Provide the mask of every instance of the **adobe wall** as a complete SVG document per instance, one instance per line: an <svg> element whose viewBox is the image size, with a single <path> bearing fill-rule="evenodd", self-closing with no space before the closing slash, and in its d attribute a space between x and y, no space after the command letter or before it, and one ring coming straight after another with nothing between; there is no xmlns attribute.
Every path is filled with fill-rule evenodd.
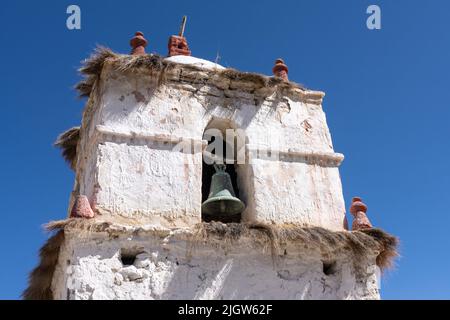
<svg viewBox="0 0 450 320"><path fill-rule="evenodd" d="M143 217L162 225L193 225L201 220L201 170L202 151L207 142L202 140L205 129L213 119L232 124L232 128L245 130L247 163L238 167L240 189L248 209L243 214L243 220L276 223L291 223L320 226L335 230L342 230L345 211L338 168L344 156L334 152L324 113L321 106L323 93L299 89L260 88L250 81L232 81L220 75L220 70L213 78L200 70L193 71L178 65L166 72L163 83L160 75L145 69L138 71L119 71L106 61L95 94L91 96L92 112L83 119L78 174L80 193L87 195L100 214ZM180 143L189 146L180 150Z"/></svg>

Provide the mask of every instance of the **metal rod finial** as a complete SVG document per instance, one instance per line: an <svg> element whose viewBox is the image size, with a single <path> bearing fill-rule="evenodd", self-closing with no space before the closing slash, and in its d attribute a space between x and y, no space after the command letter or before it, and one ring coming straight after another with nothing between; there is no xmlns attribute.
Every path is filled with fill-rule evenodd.
<svg viewBox="0 0 450 320"><path fill-rule="evenodd" d="M179 35L180 37L184 37L184 33L187 20L187 16L183 16L181 25Z"/></svg>

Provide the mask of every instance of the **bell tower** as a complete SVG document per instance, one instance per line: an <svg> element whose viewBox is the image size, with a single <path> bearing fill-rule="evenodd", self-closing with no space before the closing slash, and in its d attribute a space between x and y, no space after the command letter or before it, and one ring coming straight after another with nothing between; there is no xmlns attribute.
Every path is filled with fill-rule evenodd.
<svg viewBox="0 0 450 320"><path fill-rule="evenodd" d="M88 98L81 125L62 134L57 142L77 173L66 219L52 222L47 227L56 233L43 248L40 264L32 274L24 297L31 299L376 299L380 298L378 280L380 270L386 267L395 255L396 239L371 225L366 215L367 207L356 197L350 212L356 216L352 231L348 229L339 171L344 156L334 151L322 104L324 93L307 89L288 79L288 65L278 58L273 66L273 76L238 71L192 56L186 37L184 18L180 34L170 37L167 57L146 53L147 40L140 31L131 40L131 55L117 54L108 49L100 49L84 63L81 71L85 78L77 87L81 95ZM53 260L48 267L48 254Z"/></svg>

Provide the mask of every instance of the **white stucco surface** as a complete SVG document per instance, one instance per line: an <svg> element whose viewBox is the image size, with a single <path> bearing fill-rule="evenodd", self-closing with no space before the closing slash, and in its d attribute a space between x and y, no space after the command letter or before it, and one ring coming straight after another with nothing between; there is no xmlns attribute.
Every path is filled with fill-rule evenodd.
<svg viewBox="0 0 450 320"><path fill-rule="evenodd" d="M179 55L165 58L166 62L167 61L178 63L181 64L187 64L195 66L202 68L214 70L218 70L225 69L224 67L216 63L203 59L190 56Z"/></svg>
<svg viewBox="0 0 450 320"><path fill-rule="evenodd" d="M379 239L360 238L372 235L344 231L345 208L339 171L344 156L334 150L322 105L324 93L305 89L277 78L237 72L198 58L179 56L166 58L167 65L153 56L130 57L109 55L105 60L94 58L95 63L102 62L102 73L91 76L84 85L92 85L90 98L84 112L76 154L76 177L68 212L75 195L86 195L96 215L95 219L74 218L52 224L60 228L49 253L57 262L51 283L50 294L55 299L83 300L98 299L298 299L379 299L380 273L376 260L384 248ZM239 130L245 134L243 153L245 162L235 165L240 199L247 205L240 224L201 223L203 157L208 146L205 129ZM46 274L53 270L44 261L38 270Z"/></svg>
<svg viewBox="0 0 450 320"><path fill-rule="evenodd" d="M159 76L149 72L129 72L115 71L106 63L95 95L91 96L91 112L84 117L78 158L77 175L79 193L87 195L98 212L104 215L147 218L161 226L186 226L198 223L201 218L202 149L206 142L202 140L204 132L212 120L245 131L248 162L237 167L239 188L247 207L242 220L274 223L289 223L320 226L334 230L342 230L345 210L338 167L343 159L342 155L334 152L325 116L321 106L323 93L298 89L254 88L251 82L235 82L217 73L202 80L206 75L199 70L176 68L169 71L163 83L158 82ZM175 148L180 143L188 144L189 148ZM193 59L171 57L188 61Z"/></svg>
<svg viewBox="0 0 450 320"><path fill-rule="evenodd" d="M344 252L329 256L323 256L317 248L289 245L285 247L285 254L272 258L270 251L254 242L243 239L238 244L227 245L212 241L195 243L185 240L175 230L164 236L134 235L123 236L113 239L106 235L87 237L80 241L79 237L66 236L54 277L52 287L55 299L73 299L78 300L101 299L292 299L379 299L379 293L375 257L369 256L365 259L357 261ZM124 265L121 261L121 252L133 252L138 253L133 265ZM323 265L324 261L333 263L332 269L325 274Z"/></svg>

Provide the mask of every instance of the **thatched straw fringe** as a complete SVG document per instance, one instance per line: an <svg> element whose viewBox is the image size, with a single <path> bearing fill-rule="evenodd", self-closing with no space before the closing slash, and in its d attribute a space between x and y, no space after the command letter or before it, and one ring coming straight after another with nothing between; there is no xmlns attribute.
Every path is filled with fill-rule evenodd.
<svg viewBox="0 0 450 320"><path fill-rule="evenodd" d="M111 228L113 225L113 223L104 221L99 221L95 219L69 218L69 219L54 221L50 222L43 227L50 232L62 230L77 230L77 235L84 234L88 235L91 233L107 232L111 232Z"/></svg>
<svg viewBox="0 0 450 320"><path fill-rule="evenodd" d="M57 265L61 245L63 244L64 238L64 230L61 230L49 238L45 245L40 249L40 261L38 265L30 274L28 288L23 292L22 297L26 300L53 300L53 295L51 287L54 272Z"/></svg>
<svg viewBox="0 0 450 320"><path fill-rule="evenodd" d="M104 64L107 59L116 58L119 56L108 48L104 47L97 47L91 57L83 61L83 66L79 70L80 73L86 77L74 87L79 91L79 97L89 97L92 90L94 84L97 80L101 73Z"/></svg>
<svg viewBox="0 0 450 320"><path fill-rule="evenodd" d="M368 229L359 231L371 237L381 244L382 249L380 253L377 257L377 265L383 270L389 269L394 267L395 260L399 255L397 248L399 244L399 240L398 238L388 234L383 231L379 229Z"/></svg>
<svg viewBox="0 0 450 320"><path fill-rule="evenodd" d="M332 254L332 252L341 248L351 251L355 259L363 258L369 251L379 251L377 258L377 264L382 271L391 268L395 259L398 255L397 249L398 243L398 239L379 229L370 229L353 232L344 231L338 232L318 227L305 227L293 225L274 226L263 224L225 224L211 222L198 225L200 229L199 236L205 238L214 237L229 241L236 241L241 237L255 231L265 234L267 239L270 243L272 251L272 257L281 254L279 251L280 246L288 241L298 243L306 244L310 247L320 248L324 254Z"/></svg>
<svg viewBox="0 0 450 320"><path fill-rule="evenodd" d="M292 225L277 226L255 223L235 223L227 224L213 222L209 223L202 223L187 232L189 238L192 243L204 242L208 240L215 240L208 243L217 243L226 246L238 241L243 237L252 238L269 245L272 251L272 257L282 254L279 247L288 242L293 242L299 245L318 248L325 254L330 254L338 250L346 250L351 253L355 264L369 254L379 252L376 261L382 271L392 266L393 261L398 255L397 251L398 239L379 229L371 229L353 232L343 231L337 232L317 227L303 227ZM50 222L45 226L48 231L56 231L55 235L50 238L40 251L40 263L31 273L29 279L29 287L23 292L23 298L32 300L45 299L53 299L51 284L53 276L58 260L60 248L64 240L64 231L76 232L79 238L88 237L94 233L105 232L111 235L145 232L161 233L166 236L170 234L170 229L162 230L147 228L142 224L132 222L126 225L117 224L111 221L102 221L96 218L90 220L77 218Z"/></svg>
<svg viewBox="0 0 450 320"><path fill-rule="evenodd" d="M190 65L179 64L167 61L161 56L154 54L139 55L139 56L117 54L105 47L100 47L95 50L94 54L83 62L83 67L78 71L86 77L75 86L81 97L89 97L92 91L95 82L98 80L104 65L107 60L112 62L112 66L115 70L122 71L131 71L140 69L144 69L159 73L159 84L164 83L166 72L176 67L188 71L199 71L208 77L220 76L228 80L243 82L251 82L256 87L262 88L267 87L276 87L282 89L298 89L305 90L302 85L292 82L286 82L281 79L267 76L256 73L241 72L233 69L217 70L210 70Z"/></svg>
<svg viewBox="0 0 450 320"><path fill-rule="evenodd" d="M62 150L62 154L63 158L67 161L72 169L75 170L76 164L77 146L79 141L80 135L80 127L74 127L60 134L54 144L54 145L58 147Z"/></svg>
<svg viewBox="0 0 450 320"><path fill-rule="evenodd" d="M209 239L218 241L222 244L230 244L237 241L244 236L262 241L269 245L274 257L281 254L280 247L287 242L293 242L297 244L303 244L309 247L319 248L323 253L331 255L336 250L349 250L356 259L361 258L371 252L379 252L377 259L377 265L383 270L390 268L398 255L397 251L398 239L379 229L370 229L352 232L344 231L332 231L318 227L307 227L292 225L284 225L280 226L257 223L234 223L226 224L214 222L198 224L194 229L189 231L191 242L196 243ZM100 232L105 232L109 234L149 232L149 228L145 229L142 224L131 223L120 224L110 221L106 221L79 219L67 219L50 223L45 226L50 231L62 230L76 230L79 236L87 236L91 233ZM151 229L151 232L157 232L168 235L169 231Z"/></svg>

